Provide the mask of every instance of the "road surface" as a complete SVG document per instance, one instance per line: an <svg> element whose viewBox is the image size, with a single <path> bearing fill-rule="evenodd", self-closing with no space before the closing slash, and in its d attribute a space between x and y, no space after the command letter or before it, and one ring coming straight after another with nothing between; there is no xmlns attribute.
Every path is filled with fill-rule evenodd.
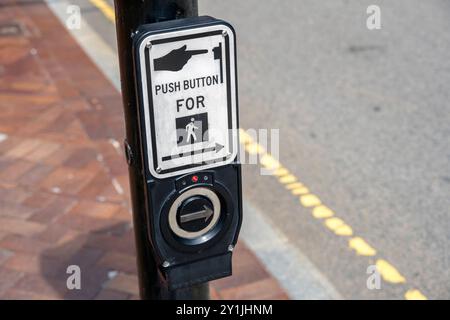
<svg viewBox="0 0 450 320"><path fill-rule="evenodd" d="M304 205L275 177L260 174L260 165L244 165L244 199L262 213L274 227L285 235L289 243L299 249L345 298L364 299L402 299L408 290L416 289L431 299L450 298L450 125L450 2L443 0L419 1L415 0L377 1L343 0L230 1L200 0L200 12L232 22L237 32L241 128L279 129L280 162L351 229L351 234L339 235L322 219L313 218L311 209ZM91 1L80 0L83 16L95 31L116 51L114 26ZM383 260L393 268L386 267L380 290L369 290L367 286L367 267ZM381 29L369 31L366 26L366 8L375 2L381 7ZM361 238L376 251L376 255L362 256L349 246L349 241L355 237Z"/></svg>

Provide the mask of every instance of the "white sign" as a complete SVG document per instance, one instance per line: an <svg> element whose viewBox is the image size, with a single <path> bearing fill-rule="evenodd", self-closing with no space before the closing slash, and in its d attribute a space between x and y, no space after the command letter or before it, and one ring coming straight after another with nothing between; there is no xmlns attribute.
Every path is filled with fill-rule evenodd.
<svg viewBox="0 0 450 320"><path fill-rule="evenodd" d="M225 24L215 25L148 35L143 40L139 48L139 58L142 86L143 107L149 170L154 177L163 178L224 165L232 162L236 158L238 148L237 129L237 110L235 52L235 39L233 30Z"/></svg>

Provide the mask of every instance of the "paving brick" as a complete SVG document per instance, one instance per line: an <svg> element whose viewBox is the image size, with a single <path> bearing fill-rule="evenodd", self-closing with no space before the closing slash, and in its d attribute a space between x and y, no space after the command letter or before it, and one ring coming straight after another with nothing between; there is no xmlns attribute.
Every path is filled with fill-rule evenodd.
<svg viewBox="0 0 450 320"><path fill-rule="evenodd" d="M78 194L79 196L84 197L96 197L100 196L106 198L107 198L107 195L102 191L105 190L108 186L112 188L111 179L107 173L103 172L99 172ZM119 197L120 200L123 197ZM110 199L108 196L108 200Z"/></svg>
<svg viewBox="0 0 450 320"><path fill-rule="evenodd" d="M105 288L122 292L125 292L133 295L137 295L138 293L138 281L137 276L123 274L119 273L116 277L112 279L106 284Z"/></svg>
<svg viewBox="0 0 450 320"><path fill-rule="evenodd" d="M95 79L89 79L77 82L76 85L79 88L81 95L88 97L95 97L106 96L110 94L111 93L112 85L107 81L103 81L106 79L97 78Z"/></svg>
<svg viewBox="0 0 450 320"><path fill-rule="evenodd" d="M230 299L235 300L235 299L244 300L253 299L256 297L261 300L272 299L281 295L284 293L281 289L276 281L272 278L267 278L265 279L231 288L222 290L220 291L220 295L226 300Z"/></svg>
<svg viewBox="0 0 450 320"><path fill-rule="evenodd" d="M69 213L71 215L82 215L87 216L98 219L112 219L115 215L121 208L120 206L116 204L96 202L97 201L80 201L77 205L72 208Z"/></svg>
<svg viewBox="0 0 450 320"><path fill-rule="evenodd" d="M73 146L69 145L61 145L61 147L51 152L46 156L41 159L42 162L49 165L56 167L59 166L68 159L71 155L77 148Z"/></svg>
<svg viewBox="0 0 450 320"><path fill-rule="evenodd" d="M76 264L84 261L77 258L84 249L85 248L86 236L80 235L72 240L61 243L51 245L41 252L40 255L51 258L59 259L67 265Z"/></svg>
<svg viewBox="0 0 450 320"><path fill-rule="evenodd" d="M45 130L48 123L55 120L63 111L60 107L54 106L56 107L49 108L40 113L33 122L28 122L26 127L21 130L21 132L30 135L34 135L38 134L43 130ZM46 103L54 102L56 101L56 97L52 99Z"/></svg>
<svg viewBox="0 0 450 320"><path fill-rule="evenodd" d="M135 255L131 255L109 251L98 261L97 265L113 270L117 270L125 273L132 274L137 274L136 259Z"/></svg>
<svg viewBox="0 0 450 320"><path fill-rule="evenodd" d="M64 107L68 110L75 112L84 111L84 110L88 110L90 109L90 105L88 101L81 97L77 97L79 98L67 99L63 101Z"/></svg>
<svg viewBox="0 0 450 320"><path fill-rule="evenodd" d="M60 297L64 295L67 290L66 283L66 279L46 278L41 277L43 276L33 274L29 274L24 276L18 281L14 285L14 289L20 291L33 293L38 292L45 296L55 297Z"/></svg>
<svg viewBox="0 0 450 320"><path fill-rule="evenodd" d="M53 258L46 257L33 255L34 254L17 253L8 259L4 262L3 267L7 269L28 274L33 274L45 276L51 276L53 277L64 271L64 266L60 260Z"/></svg>
<svg viewBox="0 0 450 320"><path fill-rule="evenodd" d="M20 187L18 187L14 184L6 187L0 183L0 199L1 199L5 202L13 203L13 204L22 202L25 199L31 195L31 192Z"/></svg>
<svg viewBox="0 0 450 320"><path fill-rule="evenodd" d="M13 162L14 160L12 159L0 158L0 171L6 170Z"/></svg>
<svg viewBox="0 0 450 320"><path fill-rule="evenodd" d="M97 125L102 121L103 116L103 112L96 112L91 110L89 111L83 111L78 113L78 116L81 122L89 137L93 140L115 138L111 131L109 127L101 126Z"/></svg>
<svg viewBox="0 0 450 320"><path fill-rule="evenodd" d="M115 217L118 219L126 221L130 221L131 224L132 218L132 214L131 209L125 206L121 206L121 208L117 213L116 211Z"/></svg>
<svg viewBox="0 0 450 320"><path fill-rule="evenodd" d="M26 160L33 161L40 161L44 159L54 152L55 152L60 149L60 144L51 142L42 142L39 146L24 156L25 161Z"/></svg>
<svg viewBox="0 0 450 320"><path fill-rule="evenodd" d="M79 143L83 142L88 143L86 142L90 141L88 136L84 130L84 129L79 119L76 119L67 126L64 130L64 134L67 140L65 141L68 143ZM59 134L58 137L60 136Z"/></svg>
<svg viewBox="0 0 450 320"><path fill-rule="evenodd" d="M48 224L45 230L40 233L36 235L36 239L46 242L55 244L60 245L70 241L74 241L78 237L80 236L79 232L69 227L62 225L52 223L54 224Z"/></svg>
<svg viewBox="0 0 450 320"><path fill-rule="evenodd" d="M95 234L91 234L87 241L87 245L93 247L100 248L104 248L105 250L109 250L127 254L135 254L134 238L128 232L127 238L121 237L105 234L99 234L93 233ZM110 226L111 230L115 226Z"/></svg>
<svg viewBox="0 0 450 320"><path fill-rule="evenodd" d="M128 172L126 163L124 155L120 153L109 143L99 143L99 147L104 158L104 161L109 170L111 175L115 177L124 176L128 177Z"/></svg>
<svg viewBox="0 0 450 320"><path fill-rule="evenodd" d="M123 292L112 290L107 289L103 289L95 298L97 300L126 300L131 296L128 294Z"/></svg>
<svg viewBox="0 0 450 320"><path fill-rule="evenodd" d="M94 232L99 229L109 228L114 226L116 224L122 221L115 219L99 219L93 218L87 215L70 214L72 215L65 215L57 217L54 221L55 223L59 223L63 225L68 226L77 230L87 232Z"/></svg>
<svg viewBox="0 0 450 320"><path fill-rule="evenodd" d="M87 171L64 167L59 167L44 179L40 185L40 187L50 190L57 188L63 193L67 194L76 195L84 186L88 184L91 179L95 176L96 172L89 172Z"/></svg>
<svg viewBox="0 0 450 320"><path fill-rule="evenodd" d="M9 150L5 155L5 157L10 158L16 159L17 158L23 158L28 154L38 147L40 143L40 141L35 139L25 139L20 143L16 146Z"/></svg>
<svg viewBox="0 0 450 320"><path fill-rule="evenodd" d="M55 83L56 87L61 98L65 99L76 98L80 96L80 95L79 91L75 88L74 89L73 84L70 80L64 79L58 79Z"/></svg>
<svg viewBox="0 0 450 320"><path fill-rule="evenodd" d="M23 276L22 272L18 272L13 270L9 270L2 267L0 267L0 296L3 296L7 290L16 285L16 284Z"/></svg>
<svg viewBox="0 0 450 320"><path fill-rule="evenodd" d="M118 202L122 201L122 203L125 196L126 198L127 194L128 193L126 193L128 189L124 185L119 183L119 185L114 185L112 180L110 179L108 183L105 188L104 188L99 192L98 196L104 198L108 201L114 202Z"/></svg>
<svg viewBox="0 0 450 320"><path fill-rule="evenodd" d="M17 179L17 182L23 185L27 185L33 187L37 185L52 172L54 168L51 166L39 163L35 165L19 179Z"/></svg>
<svg viewBox="0 0 450 320"><path fill-rule="evenodd" d="M22 205L23 205L37 209L41 209L46 207L56 200L56 196L47 192L43 192L38 190L26 198L22 203Z"/></svg>
<svg viewBox="0 0 450 320"><path fill-rule="evenodd" d="M16 234L20 235L29 236L33 235L42 231L45 229L45 225L39 223L18 219L3 217L0 216L0 231L7 232L11 234Z"/></svg>
<svg viewBox="0 0 450 320"><path fill-rule="evenodd" d="M69 211L77 203L76 199L71 198L67 197L58 196L47 206L36 211L28 220L43 223L49 223L55 219L59 216L63 215Z"/></svg>
<svg viewBox="0 0 450 320"><path fill-rule="evenodd" d="M116 176L117 182L118 180L120 184L124 190L124 194L128 199L130 196L130 191L129 187L130 187L128 174L126 173L121 175Z"/></svg>
<svg viewBox="0 0 450 320"><path fill-rule="evenodd" d="M219 293L215 288L216 287L210 286L210 299L213 300L220 300L222 299Z"/></svg>
<svg viewBox="0 0 450 320"><path fill-rule="evenodd" d="M62 299L61 296L56 293L50 294L45 294L41 292L37 291L34 292L19 290L12 288L8 290L2 295L2 299L9 300L55 300Z"/></svg>
<svg viewBox="0 0 450 320"><path fill-rule="evenodd" d="M1 199L0 200L0 206L1 210L0 217L10 217L18 219L22 219L24 220L31 216L35 211L36 209L32 207L24 205L18 204L14 204L9 201L5 201ZM0 230L2 230L1 226Z"/></svg>
<svg viewBox="0 0 450 320"><path fill-rule="evenodd" d="M8 166L8 167L1 172L0 173L0 181L13 182L17 181L17 180L34 166L34 163L29 161L21 160L17 160L13 162Z"/></svg>
<svg viewBox="0 0 450 320"><path fill-rule="evenodd" d="M17 235L8 235L0 241L0 248L15 252L21 252L25 253L36 254L36 255L41 254L53 246L46 242L40 241L36 239L21 236Z"/></svg>
<svg viewBox="0 0 450 320"><path fill-rule="evenodd" d="M70 256L70 259L66 259L67 264L73 265L77 265L81 268L85 270L91 270L97 269L101 271L106 274L106 268L103 268L94 266L97 262L104 254L104 250L99 248L95 248L83 246L74 254Z"/></svg>
<svg viewBox="0 0 450 320"><path fill-rule="evenodd" d="M0 240L1 240L7 236L7 233L5 232L0 231Z"/></svg>
<svg viewBox="0 0 450 320"><path fill-rule="evenodd" d="M120 238L121 243L126 245L127 247L134 242L134 235L131 220L130 222L128 218L127 221L121 221L121 222L102 230L98 230L92 234L90 234L94 236L105 237L105 241L110 237L114 237L119 240ZM95 240L99 240L98 238Z"/></svg>
<svg viewBox="0 0 450 320"><path fill-rule="evenodd" d="M99 293L107 280L107 270L96 268L88 268L79 266L81 267L81 290L70 290L65 293L64 299L94 299Z"/></svg>
<svg viewBox="0 0 450 320"><path fill-rule="evenodd" d="M97 151L96 150L92 148L83 147L74 151L66 160L63 164L64 166L76 168L81 168L88 164L90 162L94 160L96 160L97 155Z"/></svg>
<svg viewBox="0 0 450 320"><path fill-rule="evenodd" d="M14 253L8 250L5 250L0 248L0 266L12 256L14 255ZM1 241L1 237L0 239Z"/></svg>
<svg viewBox="0 0 450 320"><path fill-rule="evenodd" d="M241 248L241 243L236 248L233 257L233 276L231 277L221 279L213 282L214 285L220 292L225 289L239 286L254 282L265 279L270 277L266 270L260 264L255 256L246 249Z"/></svg>
<svg viewBox="0 0 450 320"><path fill-rule="evenodd" d="M7 139L0 142L0 157L4 157L6 153L10 151L16 144L21 142L23 140L14 136L8 136Z"/></svg>

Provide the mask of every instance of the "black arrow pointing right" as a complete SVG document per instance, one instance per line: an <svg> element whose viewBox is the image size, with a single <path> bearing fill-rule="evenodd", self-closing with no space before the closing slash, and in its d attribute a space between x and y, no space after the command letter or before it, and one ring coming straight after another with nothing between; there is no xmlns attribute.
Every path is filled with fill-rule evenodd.
<svg viewBox="0 0 450 320"><path fill-rule="evenodd" d="M213 214L213 210L207 206L205 204L203 207L204 209L199 211L187 214L180 216L180 223L184 223L200 219L205 219L204 221L206 222Z"/></svg>
<svg viewBox="0 0 450 320"><path fill-rule="evenodd" d="M205 153L215 151L216 153L220 151L224 146L220 144L216 143L215 142L215 146L207 148L200 149L187 152L173 155L167 156L162 157L162 161L166 161L183 157L190 156L197 154Z"/></svg>

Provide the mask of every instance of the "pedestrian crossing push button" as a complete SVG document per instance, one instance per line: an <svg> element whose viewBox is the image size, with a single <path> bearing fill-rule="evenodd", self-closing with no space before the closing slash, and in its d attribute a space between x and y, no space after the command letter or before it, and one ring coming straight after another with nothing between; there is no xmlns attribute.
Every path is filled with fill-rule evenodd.
<svg viewBox="0 0 450 320"><path fill-rule="evenodd" d="M190 232L197 232L203 230L207 227L213 216L213 206L210 200L203 196L194 196L185 200L180 206L177 213L177 222L181 229Z"/></svg>
<svg viewBox="0 0 450 320"><path fill-rule="evenodd" d="M209 233L218 223L220 215L220 201L217 195L209 189L202 187L198 187L189 190L181 194L173 203L169 211L169 224L171 231L181 238L188 239L197 239Z"/></svg>

